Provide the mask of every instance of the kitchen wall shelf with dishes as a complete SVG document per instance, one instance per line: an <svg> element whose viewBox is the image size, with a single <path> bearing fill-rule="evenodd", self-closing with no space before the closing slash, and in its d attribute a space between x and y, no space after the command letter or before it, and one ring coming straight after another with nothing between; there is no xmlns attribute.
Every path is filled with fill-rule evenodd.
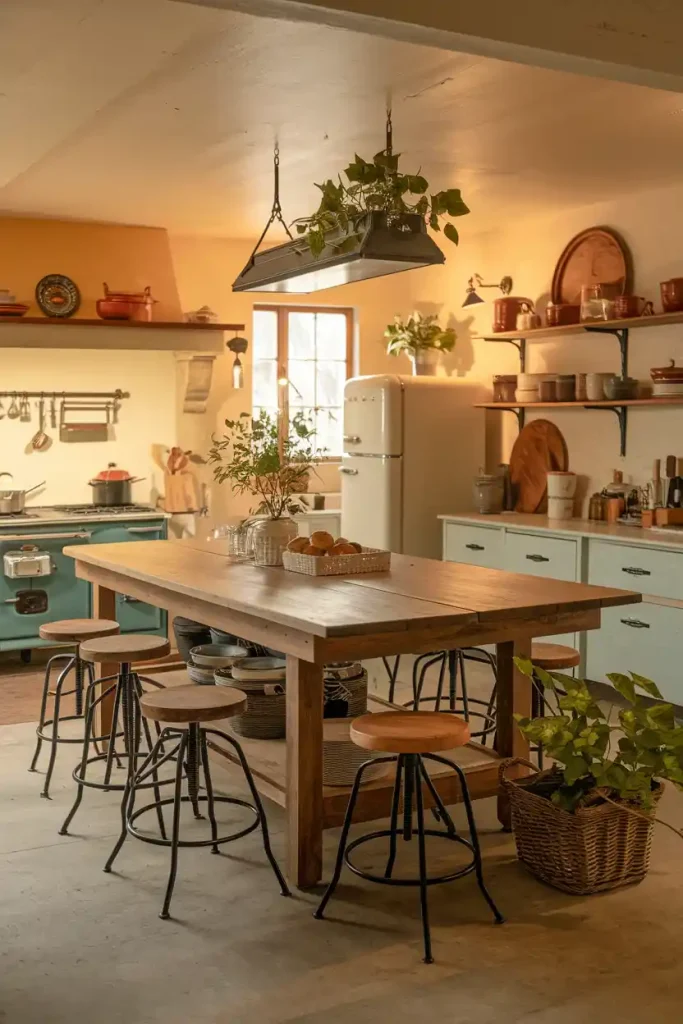
<svg viewBox="0 0 683 1024"><path fill-rule="evenodd" d="M0 348L63 348L113 350L120 349L145 350L223 352L225 332L243 332L245 324L208 324L184 322L113 320L74 318L67 320L44 317L0 317Z"/></svg>
<svg viewBox="0 0 683 1024"><path fill-rule="evenodd" d="M527 341L537 338L546 338L569 334L585 333L613 334L619 342L621 359L621 377L628 376L629 333L632 328L656 327L683 324L683 312L675 312L625 319L588 322L550 327L539 327L522 332L518 331L500 332L479 336L474 339L494 343L510 343L518 349L521 373L526 372ZM512 411L517 416L519 429L525 425L525 413L527 408L578 408L610 411L615 413L619 423L621 456L626 455L626 447L629 407L650 407L682 404L682 398L664 397L595 401L517 403L493 402L479 404L475 407L493 410Z"/></svg>

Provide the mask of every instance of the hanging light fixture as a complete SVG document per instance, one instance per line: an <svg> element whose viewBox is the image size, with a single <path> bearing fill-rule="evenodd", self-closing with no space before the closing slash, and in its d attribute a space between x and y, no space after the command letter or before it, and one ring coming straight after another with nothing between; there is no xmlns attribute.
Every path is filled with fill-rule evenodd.
<svg viewBox="0 0 683 1024"><path fill-rule="evenodd" d="M511 276L504 276L499 283L484 283L480 274L474 274L468 281L468 286L466 290L466 298L462 305L463 308L469 306L485 302L477 293L477 288L499 288L504 295L508 295L512 292L513 282Z"/></svg>
<svg viewBox="0 0 683 1024"><path fill-rule="evenodd" d="M232 285L233 291L308 293L341 285L426 266L443 264L446 258L428 233L424 218L418 214L404 214L397 223L388 223L385 212L375 210L365 216L356 236L332 233L322 252L316 257L302 238L294 239L283 218L279 196L279 150L276 142L274 153L274 198L270 217L245 267ZM271 225L277 219L285 229L290 241L259 253L258 249ZM392 154L392 132L391 111L387 110L386 153ZM343 252L338 243L344 238Z"/></svg>
<svg viewBox="0 0 683 1024"><path fill-rule="evenodd" d="M235 354L232 370L232 385L234 389L242 389L244 386L244 380L243 367L239 355L246 353L248 347L248 343L247 339L237 336L226 343L226 347Z"/></svg>

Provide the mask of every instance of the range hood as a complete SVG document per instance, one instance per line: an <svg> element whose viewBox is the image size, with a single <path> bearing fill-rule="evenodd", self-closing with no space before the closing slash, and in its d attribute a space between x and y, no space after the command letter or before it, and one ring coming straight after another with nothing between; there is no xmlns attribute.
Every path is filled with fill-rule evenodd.
<svg viewBox="0 0 683 1024"><path fill-rule="evenodd" d="M326 245L320 256L314 256L302 237L259 253L255 251L231 288L236 292L307 293L408 270L445 263L445 257L428 233L424 218L417 214L402 215L400 219L388 224L386 213L377 211L367 215L359 225L358 236L355 240L343 233L330 234Z"/></svg>

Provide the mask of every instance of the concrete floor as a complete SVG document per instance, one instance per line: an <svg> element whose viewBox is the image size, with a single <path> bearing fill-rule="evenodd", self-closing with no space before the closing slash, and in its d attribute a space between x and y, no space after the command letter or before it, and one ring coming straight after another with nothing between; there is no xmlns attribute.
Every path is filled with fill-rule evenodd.
<svg viewBox="0 0 683 1024"><path fill-rule="evenodd" d="M42 777L26 772L33 748L33 725L0 727L0 1020L4 1024L70 1024L81 1019L103 1024L285 1024L371 1024L430 1021L456 1024L579 1024L596 1021L642 1024L683 1019L683 888L681 840L663 828L656 829L651 875L639 886L601 897L573 898L541 885L516 862L513 840L497 830L493 800L476 804L489 887L509 920L503 927L494 926L472 878L430 891L435 965L422 965L417 892L370 885L347 872L323 923L311 919L316 893L281 898L256 836L251 834L217 858L206 851L182 851L171 921L157 918L167 874L167 851L129 839L117 863L118 874L105 875L101 869L118 831L118 795L87 791L71 837L61 838L56 832L71 802L73 749L59 757L51 802L38 798ZM683 797L669 787L659 813L679 826L683 820ZM283 811L267 804L276 855L283 859ZM223 769L215 768L214 781L220 791L244 794ZM329 872L337 832L326 834L326 866ZM443 852L430 848L432 865L444 865ZM366 850L364 865L377 864L381 856ZM401 856L417 852L408 843ZM237 820L228 810L223 821Z"/></svg>

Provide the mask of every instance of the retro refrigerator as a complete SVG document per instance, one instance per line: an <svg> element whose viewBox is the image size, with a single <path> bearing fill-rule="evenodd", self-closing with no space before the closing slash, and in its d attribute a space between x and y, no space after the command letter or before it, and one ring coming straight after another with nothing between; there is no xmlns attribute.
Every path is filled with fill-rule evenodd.
<svg viewBox="0 0 683 1024"><path fill-rule="evenodd" d="M437 515L468 511L472 508L473 478L484 464L484 411L472 406L483 399L481 384L458 379L424 376L377 375L348 379L344 396L344 451L341 468L342 535L352 541L402 554L441 558L441 525Z"/></svg>

